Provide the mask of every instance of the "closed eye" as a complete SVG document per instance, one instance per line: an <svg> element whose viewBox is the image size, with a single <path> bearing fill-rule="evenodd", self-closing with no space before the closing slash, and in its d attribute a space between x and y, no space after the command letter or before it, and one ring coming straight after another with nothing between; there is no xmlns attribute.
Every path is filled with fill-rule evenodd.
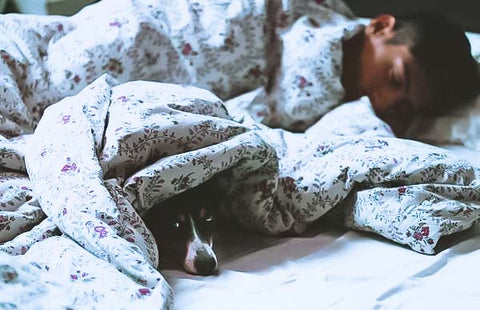
<svg viewBox="0 0 480 310"><path fill-rule="evenodd" d="M399 89L403 89L405 85L405 81L402 75L394 69L393 68L390 72L389 77L389 82L392 87L399 90Z"/></svg>

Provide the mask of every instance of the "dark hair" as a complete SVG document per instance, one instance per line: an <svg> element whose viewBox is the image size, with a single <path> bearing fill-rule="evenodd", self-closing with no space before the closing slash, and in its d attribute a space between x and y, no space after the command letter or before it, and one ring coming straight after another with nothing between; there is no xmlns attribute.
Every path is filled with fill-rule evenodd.
<svg viewBox="0 0 480 310"><path fill-rule="evenodd" d="M420 70L421 94L415 94L417 103L412 103L416 112L426 115L436 115L443 114L456 108L467 105L479 94L480 86L480 67L471 54L471 46L464 32L459 25L454 24L441 15L429 12L422 12L398 17L394 27L395 34L389 44L407 44L416 64Z"/></svg>

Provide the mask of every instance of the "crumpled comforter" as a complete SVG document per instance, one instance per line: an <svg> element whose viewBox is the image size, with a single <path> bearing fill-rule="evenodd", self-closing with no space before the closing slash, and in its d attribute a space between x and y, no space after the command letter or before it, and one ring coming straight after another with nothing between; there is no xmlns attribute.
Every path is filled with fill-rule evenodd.
<svg viewBox="0 0 480 310"><path fill-rule="evenodd" d="M47 95L50 86L52 98L59 94L54 74L44 77L45 92L29 93L29 83L18 85L20 79L10 64L11 84L5 83L7 98L12 105L24 104L24 113L9 113L16 109L6 109L0 152L0 243L0 271L2 275L0 305L45 309L84 308L123 308L156 309L168 308L172 300L172 291L156 268L159 254L154 239L140 216L165 199L215 177L222 186L222 211L249 229L269 234L298 233L329 211L341 213L348 227L374 232L423 253L433 254L438 240L443 236L467 229L477 220L480 213L480 185L473 167L445 150L416 142L395 138L387 125L375 117L368 100L345 104L327 114L304 133L296 134L280 129L271 129L254 120L245 108L257 94L257 90L224 102L209 91L186 85L139 81L120 84L108 75L98 77L84 87L72 86L72 95L45 109L34 104L38 94ZM83 83L84 77L71 72L64 75L75 85ZM127 23L119 20L109 27L119 27ZM21 135L33 128L35 133ZM39 100L46 106L51 102Z"/></svg>
<svg viewBox="0 0 480 310"><path fill-rule="evenodd" d="M12 254L23 254L19 260L37 267L48 283L63 283L76 298L73 305L91 303L93 295L100 304L113 297L118 301L140 302L144 300L168 300L170 295L168 285L154 268L159 260L155 242L139 215L163 200L217 176L224 188L226 197L222 205L226 212L248 228L270 234L301 230L336 206L344 208L347 226L375 232L420 252L432 254L440 237L466 229L476 221L480 213L480 192L473 167L444 150L416 142L395 138L373 113L367 101L352 102L334 110L304 134L295 134L279 129L272 129L244 118L242 123L232 120L220 99L207 91L190 86L138 81L118 85L107 76L103 76L75 96L69 97L47 109L34 134L24 140L27 177L11 172L3 172L3 198L16 197L4 205L10 209L12 224L19 225L14 216L23 218L34 227L0 246L3 251ZM361 116L364 123L354 127L337 123L341 114ZM29 282L17 272L10 271L13 283L23 282L29 291L39 282ZM14 148L21 140L6 141Z"/></svg>

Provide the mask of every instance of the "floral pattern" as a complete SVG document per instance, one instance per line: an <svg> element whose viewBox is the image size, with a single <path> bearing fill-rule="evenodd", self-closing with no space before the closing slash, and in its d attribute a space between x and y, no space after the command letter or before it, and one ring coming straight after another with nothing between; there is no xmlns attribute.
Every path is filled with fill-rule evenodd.
<svg viewBox="0 0 480 310"><path fill-rule="evenodd" d="M375 232L421 253L433 253L440 237L468 228L480 215L479 183L473 168L447 151L416 142L396 139L388 126L375 116L367 99L335 108L343 91L338 84L341 54L340 39L355 30L356 22L337 15L353 16L341 1L271 1L273 11L266 10L264 1L237 2L197 1L103 0L72 17L8 15L0 17L0 28L14 33L1 38L0 63L0 227L0 267L3 303L44 308L114 308L165 309L171 307L172 290L156 269L159 255L156 244L141 216L164 200L211 179L224 199L220 210L249 229L269 234L297 233L333 208L342 209L347 227ZM263 41L270 35L284 42L270 50ZM264 124L297 130L309 129L301 134L270 128ZM275 99L276 111L268 110ZM261 86L272 86L268 93ZM221 100L243 94L226 102ZM294 50L301 43L301 52Z"/></svg>
<svg viewBox="0 0 480 310"><path fill-rule="evenodd" d="M248 108L255 119L271 127L279 127L295 131L304 131L325 114L341 103L344 95L343 87L339 78L342 70L342 39L351 36L359 31L360 25L358 21L348 19L346 15L338 14L324 6L317 6L315 10L296 20L289 28L285 29L280 25L271 41L279 41L268 47L273 59L268 59L265 71L270 73L267 78L267 86L250 104Z"/></svg>
<svg viewBox="0 0 480 310"><path fill-rule="evenodd" d="M65 236L56 236L37 243L24 255L13 257L0 252L0 283L3 293L0 299L1 305L20 305L25 308L46 309L74 309L88 307L94 302L94 308L113 309L162 309L170 307L167 303L168 299L160 284L155 290L134 282L126 275L122 274L111 264L104 260L98 258L79 246L72 240Z"/></svg>
<svg viewBox="0 0 480 310"><path fill-rule="evenodd" d="M202 1L104 0L88 7L71 17L52 16L32 17L24 15L4 15L0 20L0 30L11 35L1 38L0 63L1 97L0 130L7 138L33 132L46 107L69 95L75 94L104 73L108 73L120 82L124 82L137 79L190 84L211 90L222 99L230 98L236 95L259 87L265 80L264 40L265 12L264 0L252 1L242 4L237 1L226 2L214 0ZM284 21L285 27L301 15L327 7L342 13L352 15L349 9L340 0L328 0L321 4L311 0L286 1L284 11L290 17Z"/></svg>
<svg viewBox="0 0 480 310"><path fill-rule="evenodd" d="M390 128L376 116L367 98L343 105L331 111L303 134L296 134L278 129L271 129L257 122L245 109L260 91L254 91L226 102L227 107L235 118L241 118L244 124L254 131L276 151L279 162L255 171L243 171L237 174L234 167L228 176L223 176L229 184L233 196L224 207L226 213L235 218L246 227L269 234L275 234L287 231L298 232L336 206L344 208L346 227L374 232L399 243L408 245L415 251L430 254L435 253L435 247L441 237L466 229L475 223L480 215L478 183L475 167L458 158L446 150L417 142L395 138Z"/></svg>

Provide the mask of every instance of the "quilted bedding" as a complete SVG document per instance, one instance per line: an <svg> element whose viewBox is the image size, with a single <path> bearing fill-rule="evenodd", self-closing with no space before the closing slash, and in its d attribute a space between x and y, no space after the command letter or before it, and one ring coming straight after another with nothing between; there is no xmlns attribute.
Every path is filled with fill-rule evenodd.
<svg viewBox="0 0 480 310"><path fill-rule="evenodd" d="M172 5L161 10L152 3L133 1L103 1L71 18L52 17L4 16L1 26L21 32L18 38L10 36L2 56L3 83L0 158L0 251L1 290L0 305L46 309L113 308L162 309L171 306L173 292L156 268L159 255L154 239L140 216L165 199L215 177L222 184L223 212L251 230L268 234L301 233L306 227L330 211L339 213L347 227L374 232L423 253L434 254L439 238L469 228L480 216L480 182L473 166L445 150L417 142L395 138L387 125L375 116L367 99L345 104L328 113L304 133L268 128L252 116L249 109L261 90L255 90L262 82L261 73L253 83L249 71L263 68L264 62L258 55L244 60L247 76L233 67L216 73L218 66L203 68L213 59L206 57L199 65L189 58L194 52L230 63L221 55L234 41L209 37L182 19L174 19ZM323 14L346 9L337 1L324 1ZM139 78L178 83L191 83L211 90L186 85L141 81L118 83ZM205 35L196 48L193 43L185 43L187 33ZM215 7L237 17L244 11L232 6ZM191 14L192 7L185 7L195 26L203 25L199 14ZM250 18L261 19L263 12L251 4ZM91 32L104 25L109 29L89 40ZM247 90L253 91L224 102L218 96L228 98ZM93 18L108 7L116 8L101 18ZM253 42L254 50L261 51L261 42ZM230 57L241 57L243 52L236 50ZM119 80L102 74L105 70ZM30 45L20 45L27 38ZM163 56L170 61L158 61ZM220 75L220 80L209 80Z"/></svg>

